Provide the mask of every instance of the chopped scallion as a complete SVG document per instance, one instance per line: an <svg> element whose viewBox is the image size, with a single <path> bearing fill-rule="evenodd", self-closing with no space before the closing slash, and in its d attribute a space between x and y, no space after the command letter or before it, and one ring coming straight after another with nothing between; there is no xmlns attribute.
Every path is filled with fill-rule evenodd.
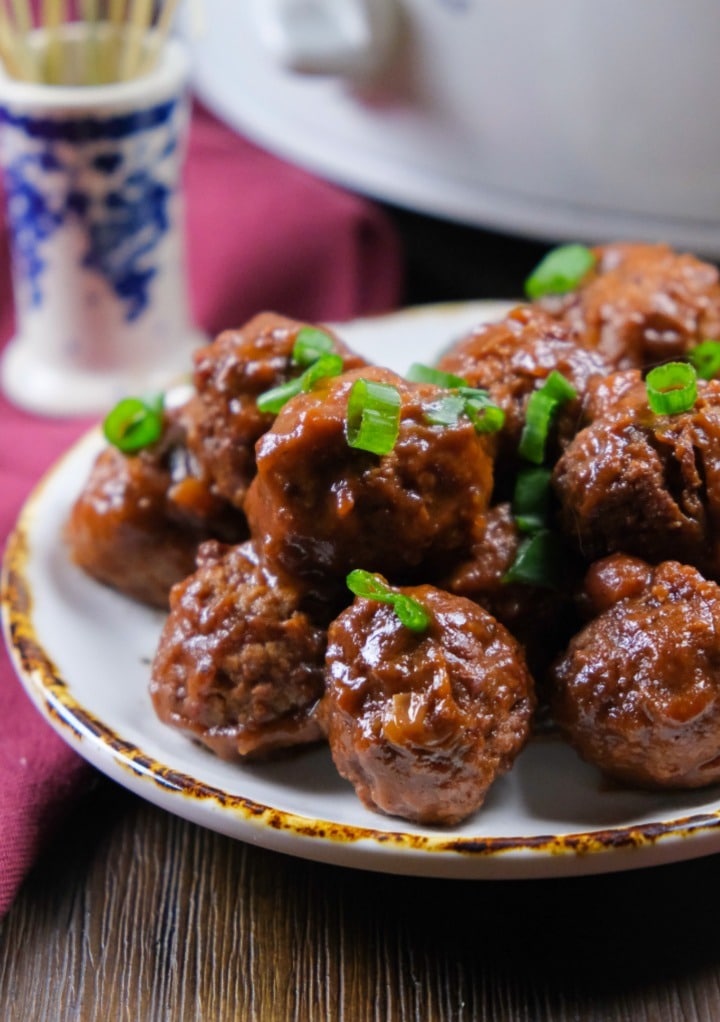
<svg viewBox="0 0 720 1022"><path fill-rule="evenodd" d="M698 377L706 380L713 379L720 371L720 340L705 339L688 352L688 359L696 370Z"/></svg>
<svg viewBox="0 0 720 1022"><path fill-rule="evenodd" d="M261 394L257 400L257 406L260 412L277 414L289 400L299 394L310 392L320 380L336 376L342 373L344 367L342 357L336 354L325 354L318 358L299 376L275 387Z"/></svg>
<svg viewBox="0 0 720 1022"><path fill-rule="evenodd" d="M503 410L488 400L466 397L464 401L464 409L465 413L473 424L477 433L494 433L502 429L505 421L505 414Z"/></svg>
<svg viewBox="0 0 720 1022"><path fill-rule="evenodd" d="M292 353L292 360L295 364L307 367L318 361L323 356L332 352L334 344L332 337L327 333L319 328L311 326L304 326L298 331Z"/></svg>
<svg viewBox="0 0 720 1022"><path fill-rule="evenodd" d="M153 444L162 436L163 422L164 394L158 394L146 399L135 397L128 397L120 401L106 416L103 423L103 433L108 442L124 453L134 453Z"/></svg>
<svg viewBox="0 0 720 1022"><path fill-rule="evenodd" d="M478 433L490 433L499 431L505 422L505 413L491 401L488 391L464 386L453 388L451 393L440 397L424 406L424 414L427 421L435 425L455 425L464 413L470 420Z"/></svg>
<svg viewBox="0 0 720 1022"><path fill-rule="evenodd" d="M350 447L363 450L379 455L391 453L399 434L401 399L399 391L392 385L359 378L353 385L349 393L345 428L346 440Z"/></svg>
<svg viewBox="0 0 720 1022"><path fill-rule="evenodd" d="M561 405L577 396L576 390L562 374L554 369L548 376L542 386L531 394L527 405L525 422L518 449L520 456L535 464L541 464L544 460L549 431L556 413Z"/></svg>
<svg viewBox="0 0 720 1022"><path fill-rule="evenodd" d="M466 385L467 381L463 378L454 374L448 373L426 365L418 363L413 363L409 369L406 377L409 381L419 383L430 383L435 385L444 389L450 389L462 387Z"/></svg>
<svg viewBox="0 0 720 1022"><path fill-rule="evenodd" d="M354 595L386 604L391 606L400 622L409 629L418 633L426 631L431 621L429 613L419 601L388 585L382 576L357 568L346 576L346 584Z"/></svg>
<svg viewBox="0 0 720 1022"><path fill-rule="evenodd" d="M518 529L523 532L534 532L547 527L550 499L550 482L553 470L545 467L531 467L521 469L517 474L512 504L513 515Z"/></svg>
<svg viewBox="0 0 720 1022"><path fill-rule="evenodd" d="M547 529L541 529L520 542L514 562L503 577L503 583L519 583L554 589L560 588L563 558L562 544L558 535Z"/></svg>
<svg viewBox="0 0 720 1022"><path fill-rule="evenodd" d="M425 418L429 424L448 426L457 424L465 409L465 399L458 394L447 394L428 404L424 405L423 409Z"/></svg>
<svg viewBox="0 0 720 1022"><path fill-rule="evenodd" d="M564 294L576 288L595 265L597 257L588 247L578 244L568 244L556 248L548 252L525 282L525 294L532 300L551 294Z"/></svg>
<svg viewBox="0 0 720 1022"><path fill-rule="evenodd" d="M691 363L671 362L654 368L646 375L646 385L649 407L657 414L676 414L690 410L694 405L697 398L697 372Z"/></svg>

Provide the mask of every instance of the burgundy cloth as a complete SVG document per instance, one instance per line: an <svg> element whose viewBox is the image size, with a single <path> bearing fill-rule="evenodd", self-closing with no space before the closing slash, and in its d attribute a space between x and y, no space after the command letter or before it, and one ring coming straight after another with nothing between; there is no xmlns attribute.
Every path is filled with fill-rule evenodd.
<svg viewBox="0 0 720 1022"><path fill-rule="evenodd" d="M400 249L391 223L375 204L337 188L275 158L239 137L198 106L193 111L185 183L189 287L196 322L211 335L225 327L239 326L257 312L268 309L311 321L336 320L386 310L397 304L401 285ZM3 648L0 652L0 914L7 910L18 887L54 823L93 776L92 770L53 732L26 697ZM3 548L22 503L42 473L88 425L87 421L50 420L23 413L0 396L0 493L0 538ZM4 345L14 328L5 224L0 220L0 339Z"/></svg>

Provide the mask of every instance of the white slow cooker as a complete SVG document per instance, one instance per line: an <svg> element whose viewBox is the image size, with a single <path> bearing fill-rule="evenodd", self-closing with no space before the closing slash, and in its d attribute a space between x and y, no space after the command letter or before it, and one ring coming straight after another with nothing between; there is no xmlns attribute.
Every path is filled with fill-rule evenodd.
<svg viewBox="0 0 720 1022"><path fill-rule="evenodd" d="M539 238L596 241L616 239L660 240L713 257L720 255L720 3L716 0L204 0L204 26L194 37L196 91L227 122L272 151L351 188L404 207L465 223Z"/></svg>

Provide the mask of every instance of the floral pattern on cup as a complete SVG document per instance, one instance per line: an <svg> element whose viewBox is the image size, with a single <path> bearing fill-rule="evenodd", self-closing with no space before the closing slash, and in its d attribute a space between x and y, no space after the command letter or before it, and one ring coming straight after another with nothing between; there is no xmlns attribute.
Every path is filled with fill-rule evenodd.
<svg viewBox="0 0 720 1022"><path fill-rule="evenodd" d="M0 108L3 165L16 268L22 286L27 286L29 303L35 307L43 301L43 274L48 264L42 251L45 244L71 217L80 220L87 243L81 267L101 274L121 301L127 321L135 320L149 304L152 282L158 270L151 257L170 225L168 208L180 131L177 100L172 100L144 110L107 118L82 117L75 119L36 118Z"/></svg>

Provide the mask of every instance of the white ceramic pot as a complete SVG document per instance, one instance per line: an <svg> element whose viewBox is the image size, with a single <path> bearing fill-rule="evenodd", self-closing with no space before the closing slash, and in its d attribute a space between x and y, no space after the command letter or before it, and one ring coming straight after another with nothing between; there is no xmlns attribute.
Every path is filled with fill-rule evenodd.
<svg viewBox="0 0 720 1022"><path fill-rule="evenodd" d="M720 255L720 9L714 0L397 0L205 0L205 32L195 43L196 88L203 99L230 123L274 151L353 188L428 213L539 237L603 240L622 236L669 242L708 254Z"/></svg>

